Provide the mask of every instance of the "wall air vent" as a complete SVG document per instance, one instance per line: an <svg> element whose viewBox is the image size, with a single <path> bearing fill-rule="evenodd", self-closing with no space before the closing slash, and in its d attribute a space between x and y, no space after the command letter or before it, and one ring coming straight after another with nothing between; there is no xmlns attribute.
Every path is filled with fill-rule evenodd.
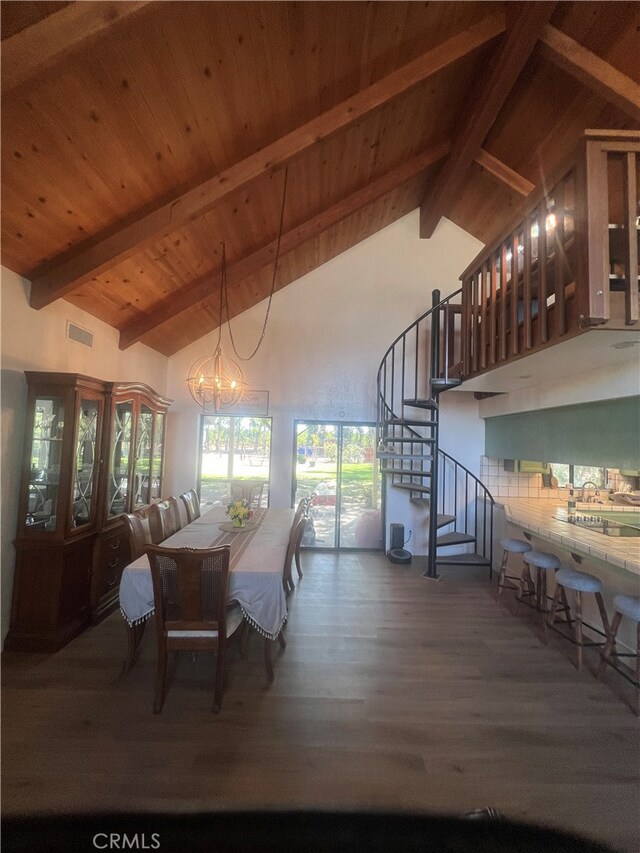
<svg viewBox="0 0 640 853"><path fill-rule="evenodd" d="M72 340L93 349L93 344L94 336L92 332L80 327L71 321L67 321L67 326L66 335L68 339Z"/></svg>

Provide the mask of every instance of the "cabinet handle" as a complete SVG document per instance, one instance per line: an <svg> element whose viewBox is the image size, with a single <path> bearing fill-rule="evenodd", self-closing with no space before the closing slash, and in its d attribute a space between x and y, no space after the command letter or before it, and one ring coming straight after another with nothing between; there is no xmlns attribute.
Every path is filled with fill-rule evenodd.
<svg viewBox="0 0 640 853"><path fill-rule="evenodd" d="M109 547L114 551L120 548L120 539L117 539L113 544L109 543Z"/></svg>
<svg viewBox="0 0 640 853"><path fill-rule="evenodd" d="M116 582L118 578L118 573L117 573L111 577L107 579L107 586L109 587L113 586Z"/></svg>
<svg viewBox="0 0 640 853"><path fill-rule="evenodd" d="M114 562L109 562L107 565L107 567L111 569L116 568L116 567L118 564L118 559L116 558L112 561Z"/></svg>

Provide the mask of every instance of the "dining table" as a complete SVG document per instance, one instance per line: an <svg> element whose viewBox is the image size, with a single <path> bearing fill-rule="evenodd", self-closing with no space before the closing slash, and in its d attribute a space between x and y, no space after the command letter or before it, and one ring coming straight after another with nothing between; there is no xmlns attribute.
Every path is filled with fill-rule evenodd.
<svg viewBox="0 0 640 853"><path fill-rule="evenodd" d="M265 659L269 680L274 679L271 658L271 641L280 639L282 646L282 630L287 618L287 604L282 580L284 563L294 514L294 509L257 509L244 528L235 528L226 514L226 507L221 505L214 507L160 543L161 547L178 548L184 547L205 549L225 545L230 545L230 562L228 602L237 602L246 620L265 640ZM146 623L155 611L153 587L148 556L144 553L124 568L120 584L120 610L127 628L128 648L122 671L124 676L134 664Z"/></svg>

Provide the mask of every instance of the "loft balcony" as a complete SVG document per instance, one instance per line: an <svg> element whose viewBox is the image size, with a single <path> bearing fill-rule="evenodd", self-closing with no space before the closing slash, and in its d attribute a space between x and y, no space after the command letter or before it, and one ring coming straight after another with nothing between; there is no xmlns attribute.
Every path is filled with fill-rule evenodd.
<svg viewBox="0 0 640 853"><path fill-rule="evenodd" d="M636 131L587 130L575 154L552 178L542 181L546 189L530 196L503 235L486 247L462 273L461 307L443 318L448 333L443 362L450 364L449 374L464 379L464 390L493 391L511 390L516 373L522 374L525 365L515 365L521 358L541 355L527 363L525 374L536 362L548 369L551 360L566 351L568 363L600 351L604 359L627 357L610 351L617 343L631 347L639 332L639 217L640 133ZM549 348L562 344L564 349L542 355Z"/></svg>

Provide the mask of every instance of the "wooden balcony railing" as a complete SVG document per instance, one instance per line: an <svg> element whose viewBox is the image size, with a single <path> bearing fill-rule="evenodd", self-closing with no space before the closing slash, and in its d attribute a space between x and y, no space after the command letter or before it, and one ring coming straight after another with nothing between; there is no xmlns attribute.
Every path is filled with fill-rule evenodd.
<svg viewBox="0 0 640 853"><path fill-rule="evenodd" d="M546 188L528 199L505 234L485 248L461 275L462 287L461 329L461 376L467 379L599 325L622 329L639 323L638 286L638 194L640 166L640 133L632 131L587 131L573 160L558 171Z"/></svg>

